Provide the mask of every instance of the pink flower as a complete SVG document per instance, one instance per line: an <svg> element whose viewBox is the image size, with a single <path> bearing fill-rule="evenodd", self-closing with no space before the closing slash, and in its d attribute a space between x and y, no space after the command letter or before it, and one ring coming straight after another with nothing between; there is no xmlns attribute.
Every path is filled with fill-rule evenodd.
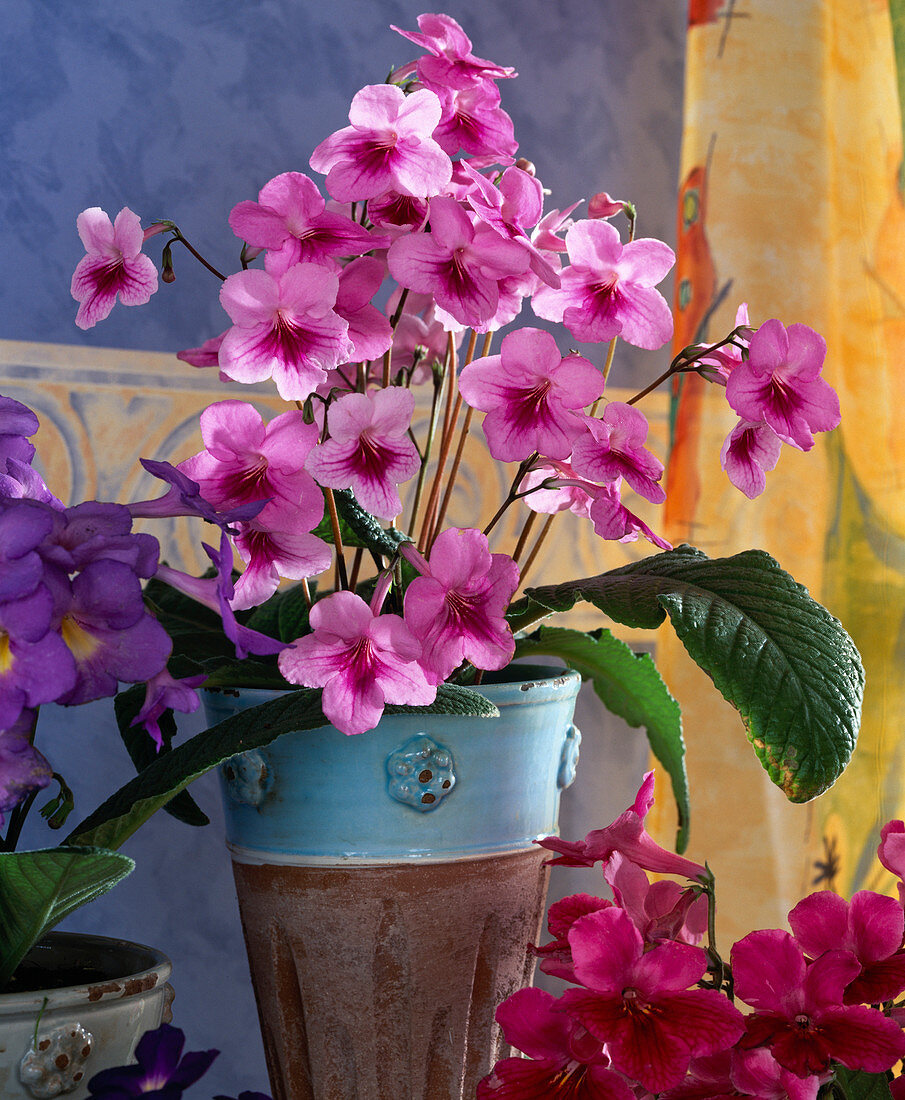
<svg viewBox="0 0 905 1100"><path fill-rule="evenodd" d="M622 542L636 541L639 534L662 549L671 549L671 544L659 536L636 515L629 510L621 501L621 480L594 487L592 494L593 498L589 508L589 517L593 524L595 532L602 538Z"/></svg>
<svg viewBox="0 0 905 1100"><path fill-rule="evenodd" d="M905 876L905 822L898 820L891 820L881 829L881 839L877 853L880 863L888 870L900 879L898 886L900 903L905 905L905 882L901 881Z"/></svg>
<svg viewBox="0 0 905 1100"><path fill-rule="evenodd" d="M260 605L276 591L281 578L297 580L317 575L329 567L332 560L331 547L309 531L311 524L299 521L300 509L281 500L274 500L265 519L258 517L242 525L235 539L236 548L246 565L245 570L236 582L231 604L234 610L241 610Z"/></svg>
<svg viewBox="0 0 905 1100"><path fill-rule="evenodd" d="M610 1061L599 1040L594 1039L581 1025L559 1010L556 1000L551 994L536 988L522 988L498 1006L496 1018L503 1030L506 1042L527 1054L528 1058L511 1057L497 1062L492 1072L478 1084L477 1100L546 1098L566 1100L634 1100L634 1095L622 1077L610 1069Z"/></svg>
<svg viewBox="0 0 905 1100"><path fill-rule="evenodd" d="M348 263L340 272L339 285L335 307L336 314L348 322L348 338L352 346L349 357L356 362L378 359L389 349L393 341L393 332L388 318L370 301L380 289L385 273L385 265L374 257L362 257Z"/></svg>
<svg viewBox="0 0 905 1100"><path fill-rule="evenodd" d="M177 354L177 358L199 368L219 366L219 350L226 332L206 340L199 347L180 350ZM221 373L221 381L228 381L227 376Z"/></svg>
<svg viewBox="0 0 905 1100"><path fill-rule="evenodd" d="M742 344L746 350L749 342L746 336L738 334L734 342L715 349L696 361L700 374L712 382L725 386L731 373L743 360L743 349L737 344ZM742 303L737 310L734 327L749 326L749 320L747 303Z"/></svg>
<svg viewBox="0 0 905 1100"><path fill-rule="evenodd" d="M813 432L832 430L840 421L839 401L835 391L819 376L826 353L826 344L822 337L806 325L793 323L787 330L779 320L768 320L751 336L748 357L733 369L727 381L726 397L730 405L741 417L750 421L765 421L782 440L802 450L808 450L814 445Z"/></svg>
<svg viewBox="0 0 905 1100"><path fill-rule="evenodd" d="M504 614L519 582L518 566L506 554L490 554L487 537L477 530L451 528L442 532L434 542L428 564L410 545L400 550L422 574L410 583L404 599L404 619L423 646L422 666L431 682L439 685L464 659L482 669L502 669L511 659L516 645Z"/></svg>
<svg viewBox="0 0 905 1100"><path fill-rule="evenodd" d="M700 944L707 927L708 912L707 899L702 892L667 879L650 882L643 869L616 850L605 866L604 877L613 890L616 904L627 913L647 943L671 940L696 945Z"/></svg>
<svg viewBox="0 0 905 1100"><path fill-rule="evenodd" d="M413 371L412 382L416 384L429 380L434 366L443 363L448 348L448 335L440 322L434 319L432 315L424 319L412 313L404 312L396 326L392 344L391 367L394 376L401 371ZM461 342L460 338L455 341L457 346Z"/></svg>
<svg viewBox="0 0 905 1100"><path fill-rule="evenodd" d="M408 235L394 242L386 256L390 273L402 286L433 295L437 304L461 324L479 326L493 316L499 304L499 281L507 276L524 273L529 267L529 255L520 245L502 238L494 231L478 232L461 206L451 197L439 197L432 200L430 206L431 232Z"/></svg>
<svg viewBox="0 0 905 1100"><path fill-rule="evenodd" d="M570 945L568 941L568 934L575 921L589 913L608 908L615 904L611 901L586 894L578 894L564 897L550 906L547 916L547 924L549 933L554 936L554 940L540 947L529 947L530 952L540 959L539 966L543 972L572 982L576 981Z"/></svg>
<svg viewBox="0 0 905 1100"><path fill-rule="evenodd" d="M766 486L766 472L773 469L778 461L783 441L765 421L754 422L742 419L730 433L724 442L720 454L720 461L732 484L746 495L749 499L753 499L763 492Z"/></svg>
<svg viewBox="0 0 905 1100"><path fill-rule="evenodd" d="M542 286L532 298L532 307L539 317L564 323L578 340L600 343L618 336L630 344L647 349L657 349L670 339L673 329L672 315L664 298L654 288L666 275L675 261L675 255L667 245L654 239L639 239L622 246L617 229L605 221L582 220L571 226L566 235L566 243L571 264L562 274L560 290Z"/></svg>
<svg viewBox="0 0 905 1100"><path fill-rule="evenodd" d="M668 941L646 949L644 940L625 912L615 907L594 912L576 921L569 933L576 977L587 989L569 989L561 996L561 1005L595 1037L603 1042L614 1068L637 1081L653 1093L677 1086L684 1078L691 1058L725 1049L744 1033L744 1018L738 1010L717 990L688 989L702 978L707 968L707 957L703 949Z"/></svg>
<svg viewBox="0 0 905 1100"><path fill-rule="evenodd" d="M803 1079L781 1066L765 1047L749 1050L737 1050L732 1051L731 1080L737 1092L757 1097L761 1100L816 1100L820 1086L827 1079L822 1075L810 1075Z"/></svg>
<svg viewBox="0 0 905 1100"><path fill-rule="evenodd" d="M464 89L436 88L443 110L441 120L433 133L434 138L445 152L451 156L455 155L460 149L473 156L511 157L517 149L512 118L500 107L501 95L493 83L484 82Z"/></svg>
<svg viewBox="0 0 905 1100"><path fill-rule="evenodd" d="M653 503L660 503L665 500L665 492L659 483L664 471L663 464L643 445L648 435L649 425L643 413L626 403L615 401L608 403L600 419L584 418L583 423L586 429L575 441L571 464L579 475L597 482L614 482L623 477L637 493Z"/></svg>
<svg viewBox="0 0 905 1100"><path fill-rule="evenodd" d="M544 514L554 514L567 510L587 519L598 485L581 480L567 461L553 461L533 467L521 482L518 490L523 493L533 489L522 501L532 510ZM547 488L540 488L547 482Z"/></svg>
<svg viewBox="0 0 905 1100"><path fill-rule="evenodd" d="M604 382L602 374L592 363L578 355L561 356L553 336L544 330L523 328L507 335L502 342L500 355L477 359L462 369L459 382L460 392L468 404L487 413L483 427L492 456L502 461L521 461L536 451L545 456L561 459L568 458L574 442L584 433L584 418L577 412L603 394Z"/></svg>
<svg viewBox="0 0 905 1100"><path fill-rule="evenodd" d="M319 436L317 424L306 424L302 412L294 410L282 414L267 423L251 404L230 399L212 404L201 413L200 422L205 450L181 462L177 468L199 485L203 497L216 508L226 510L251 501L270 500L256 518L264 524L280 503L296 507L298 529L309 531L320 522L323 512L322 494L311 476L301 466Z"/></svg>
<svg viewBox="0 0 905 1100"><path fill-rule="evenodd" d="M859 975L860 965L852 953L832 949L808 965L801 947L789 933L779 930L754 931L733 946L731 960L736 994L756 1011L746 1019L746 1035L739 1044L743 1049L768 1045L776 1061L799 1076L827 1072L833 1059L852 1069L883 1072L905 1054L905 1036L899 1026L876 1010L861 1006L843 1006L844 988Z"/></svg>
<svg viewBox="0 0 905 1100"><path fill-rule="evenodd" d="M231 378L247 384L273 378L280 396L286 401L305 400L326 377L326 371L347 359L349 349L348 323L334 312L338 288L338 276L335 271L318 264L296 264L278 276L258 269L248 269L229 276L221 286L220 301L235 324L224 336L219 355L221 369Z"/></svg>
<svg viewBox="0 0 905 1100"><path fill-rule="evenodd" d="M340 257L359 256L376 248L386 247L390 241L385 237L372 235L364 228L342 214L325 211L325 201L314 182L306 175L296 172L286 172L269 181L260 191L258 202L247 200L235 205L229 217L229 224L239 238L254 246L280 251L287 266L300 262L328 262Z"/></svg>
<svg viewBox="0 0 905 1100"><path fill-rule="evenodd" d="M439 194L450 181L452 170L450 158L431 136L441 117L442 109L436 93L424 88L407 96L395 84L368 85L353 97L349 117L351 125L333 134L318 145L310 159L311 168L327 175L326 186L330 194L340 202L369 200L391 190L424 199Z"/></svg>
<svg viewBox="0 0 905 1100"><path fill-rule="evenodd" d="M878 1003L894 999L905 990L905 953L902 949L905 918L901 905L894 899L867 890L857 892L849 902L829 890L813 893L798 903L789 914L789 923L797 941L808 956L816 958L828 951L839 949L853 953L861 967L861 973L845 988L844 1004Z"/></svg>
<svg viewBox="0 0 905 1100"><path fill-rule="evenodd" d="M420 58L418 62L418 79L427 84L435 84L452 88L463 88L476 85L485 81L517 76L515 70L475 56L471 51L472 44L460 25L449 15L427 13L418 16L417 20L420 32L407 32L392 24L391 28L429 52L429 56Z"/></svg>
<svg viewBox="0 0 905 1100"><path fill-rule="evenodd" d="M661 847L645 832L644 820L653 803L655 776L653 770L645 774L633 805L616 818L609 826L590 832L582 842L567 842L553 835L537 842L540 846L561 854L549 863L571 866L592 866L598 862L606 863L617 851L644 869L655 872L681 875L691 879L706 878L706 871L704 867Z"/></svg>
<svg viewBox="0 0 905 1100"><path fill-rule="evenodd" d="M392 519L403 509L396 486L413 476L420 464L419 452L407 435L414 409L414 396L411 391L400 387L388 387L368 395L353 393L332 402L327 415L329 438L314 448L307 460L306 468L320 484L332 488L351 488L362 505L380 519Z"/></svg>
<svg viewBox="0 0 905 1100"><path fill-rule="evenodd" d="M72 276L71 294L80 303L76 318L77 327L88 329L109 315L117 299L129 306L146 304L158 287L157 271L152 261L141 253L143 235L139 217L128 208L122 208L112 224L108 215L100 207L91 207L77 217L77 228L87 254L78 264Z"/></svg>
<svg viewBox="0 0 905 1100"><path fill-rule="evenodd" d="M310 687L323 687L322 709L328 720L345 734L361 733L376 726L387 702L428 706L436 697L436 687L429 684L417 662L422 648L401 618L395 615L376 615L360 597L348 591L339 591L315 603L309 616L313 632L298 639L279 658L280 671L289 682Z"/></svg>

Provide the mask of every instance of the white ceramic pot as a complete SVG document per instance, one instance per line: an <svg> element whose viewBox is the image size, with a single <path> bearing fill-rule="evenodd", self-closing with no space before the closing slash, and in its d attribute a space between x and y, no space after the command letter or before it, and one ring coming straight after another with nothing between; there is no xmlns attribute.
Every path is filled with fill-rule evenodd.
<svg viewBox="0 0 905 1100"><path fill-rule="evenodd" d="M152 948L122 940L67 932L52 932L27 955L17 975L38 968L48 974L71 971L70 983L62 987L0 993L0 1100L44 1100L63 1095L75 1100L88 1097L87 1081L100 1070L131 1063L140 1036L168 1019L172 990L167 981L172 967L166 956Z"/></svg>

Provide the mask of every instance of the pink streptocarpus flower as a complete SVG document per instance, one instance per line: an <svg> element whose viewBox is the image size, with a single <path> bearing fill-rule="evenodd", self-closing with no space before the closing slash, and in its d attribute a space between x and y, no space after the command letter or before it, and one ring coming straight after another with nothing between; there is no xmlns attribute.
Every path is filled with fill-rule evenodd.
<svg viewBox="0 0 905 1100"><path fill-rule="evenodd" d="M443 196L432 199L430 206L430 233L414 234L399 238L389 249L387 260L391 274L402 286L433 295L438 306L449 312L458 323L478 327L493 316L499 304L499 281L511 275L521 274L529 269L529 253L515 242L505 239L492 230L485 233L478 232L465 212L456 200Z"/></svg>
<svg viewBox="0 0 905 1100"><path fill-rule="evenodd" d="M336 313L348 323L348 338L351 344L350 359L356 362L379 359L390 347L393 341L393 331L388 318L370 302L380 289L386 270L384 264L374 257L361 257L350 262L340 272L339 285L335 307Z"/></svg>
<svg viewBox="0 0 905 1100"><path fill-rule="evenodd" d="M766 487L766 473L777 465L783 441L765 421L753 422L742 418L725 439L720 454L721 467L725 470L732 484L750 499L756 498Z"/></svg>
<svg viewBox="0 0 905 1100"><path fill-rule="evenodd" d="M360 256L374 249L386 247L390 240L385 236L374 235L346 216L325 210L326 204L315 183L303 173L285 172L269 181L260 191L258 201L245 200L234 207L229 217L229 224L238 237L251 245L280 251L287 265L299 262L329 262L341 257Z"/></svg>
<svg viewBox="0 0 905 1100"><path fill-rule="evenodd" d="M668 940L696 945L700 943L707 928L708 908L706 895L693 887L683 886L669 879L662 879L651 883L643 869L616 850L605 866L603 875L613 891L616 904L626 912L648 944Z"/></svg>
<svg viewBox="0 0 905 1100"><path fill-rule="evenodd" d="M622 478L640 495L653 503L663 503L666 495L659 482L664 472L664 465L644 446L649 430L648 421L641 411L623 402L614 401L608 403L599 419L583 418L586 430L576 437L570 464L579 475L597 482L614 482Z"/></svg>
<svg viewBox="0 0 905 1100"><path fill-rule="evenodd" d="M386 702L428 706L436 697L436 686L429 683L419 665L421 646L400 616L374 613L360 597L350 591L339 591L315 603L310 612L311 633L296 640L293 647L284 651L279 658L280 671L290 683L323 688L322 708L326 717L336 728L349 735L362 733L377 726Z"/></svg>
<svg viewBox="0 0 905 1100"><path fill-rule="evenodd" d="M698 372L709 381L725 386L731 373L743 360L743 352L747 350L750 335L754 330L749 328L749 320L747 303L741 303L737 310L735 321L735 328L744 327L747 332L737 334L733 342L714 349L708 354L697 360Z"/></svg>
<svg viewBox="0 0 905 1100"><path fill-rule="evenodd" d="M900 903L905 907L905 871L905 822L898 820L890 820L882 829L877 855L880 862L886 869L899 878L898 889Z"/></svg>
<svg viewBox="0 0 905 1100"><path fill-rule="evenodd" d="M338 275L335 270L318 264L295 264L278 276L258 269L248 269L229 276L221 286L220 301L234 323L224 336L219 353L220 370L235 380L247 383L262 381L272 376L281 398L288 401L305 400L326 377L326 371L346 360L349 351L348 322L336 314L334 307L338 291Z"/></svg>
<svg viewBox="0 0 905 1100"><path fill-rule="evenodd" d="M565 237L571 265L561 274L561 288L541 287L532 298L532 308L539 317L564 323L578 340L601 343L618 336L630 344L650 350L658 349L671 338L673 330L671 310L663 297L655 288L675 263L675 255L667 245L655 239L637 239L623 246L617 230L605 220L581 220L571 226Z"/></svg>
<svg viewBox="0 0 905 1100"><path fill-rule="evenodd" d="M544 514L555 514L568 509L580 517L588 518L598 485L580 479L568 462L552 460L533 467L520 483L519 492L524 494L523 501L531 510Z"/></svg>
<svg viewBox="0 0 905 1100"><path fill-rule="evenodd" d="M486 412L483 426L491 456L502 461L522 461L535 451L546 457L566 459L574 443L585 431L581 410L602 395L604 384L602 373L586 359L578 355L561 356L553 336L546 331L534 328L523 328L504 336L499 355L477 359L463 368L459 381L460 393L470 406Z"/></svg>
<svg viewBox="0 0 905 1100"><path fill-rule="evenodd" d="M528 1058L510 1057L497 1062L491 1073L478 1084L477 1100L545 1098L549 1100L633 1100L634 1095L625 1080L610 1068L610 1061L600 1041L591 1036L583 1026L560 1010L556 1000L551 994L536 988L522 988L497 1007L496 1018L507 1042L526 1054Z"/></svg>
<svg viewBox="0 0 905 1100"><path fill-rule="evenodd" d="M317 441L319 432L317 424L307 424L301 411L293 410L279 415L266 424L258 411L249 403L231 400L211 404L201 414L200 423L205 449L180 463L178 468L199 485L203 497L216 508L226 510L255 500L280 501L298 509L298 529L309 531L320 522L323 512L323 497L312 477L303 468L304 460ZM264 523L276 506L269 502L256 517Z"/></svg>
<svg viewBox="0 0 905 1100"><path fill-rule="evenodd" d="M391 190L416 197L429 198L442 192L451 179L452 161L431 136L441 117L441 104L435 93L424 87L408 96L394 85L368 85L353 97L349 115L351 125L336 132L319 144L310 158L311 168L325 174L327 191L337 200L355 202L377 197Z"/></svg>
<svg viewBox="0 0 905 1100"><path fill-rule="evenodd" d="M401 547L401 551L422 575L410 583L404 598L404 617L413 633L423 644L422 666L431 682L439 685L464 660L469 660L475 667L488 670L504 668L513 657L515 642L504 614L519 582L519 570L512 558L504 554L491 554L487 537L476 529L448 528L437 537L431 549L429 562L424 560L411 545Z"/></svg>
<svg viewBox="0 0 905 1100"><path fill-rule="evenodd" d="M596 1038L603 1042L614 1068L656 1093L677 1086L685 1077L691 1058L725 1049L744 1033L744 1016L719 992L712 989L689 989L702 978L707 968L707 957L703 949L669 941L649 947L624 911L612 907L583 916L572 925L569 936L576 976L585 989L569 989L560 997L563 1008Z"/></svg>
<svg viewBox="0 0 905 1100"><path fill-rule="evenodd" d="M549 863L570 866L592 866L598 862L606 863L617 851L644 869L657 873L681 875L693 880L706 879L707 873L704 867L659 846L644 829L644 820L654 801L655 773L649 770L645 775L633 804L607 827L591 831L582 842L569 842L552 835L536 842L541 846L560 854Z"/></svg>
<svg viewBox="0 0 905 1100"><path fill-rule="evenodd" d="M219 366L219 350L228 329L221 334L209 338L196 348L183 349L177 353L177 358L198 368ZM221 372L220 381L228 381L228 377Z"/></svg>
<svg viewBox="0 0 905 1100"><path fill-rule="evenodd" d="M353 393L335 400L327 412L329 438L315 447L307 458L306 468L322 486L339 489L351 488L362 505L380 519L392 519L403 509L397 486L412 477L420 465L418 450L407 435L414 409L414 396L409 389L393 386L369 394Z"/></svg>
<svg viewBox="0 0 905 1100"><path fill-rule="evenodd" d="M588 200L588 217L592 219L607 219L616 215L624 210L628 204L622 200L614 199L606 192L598 192Z"/></svg>
<svg viewBox="0 0 905 1100"><path fill-rule="evenodd" d="M827 951L839 949L851 952L861 965L861 972L845 989L844 1004L879 1003L896 999L905 989L905 952L902 948L905 931L905 914L897 900L864 889L854 894L850 902L830 891L815 892L803 899L789 912L789 923L795 937L807 955L815 959Z"/></svg>
<svg viewBox="0 0 905 1100"><path fill-rule="evenodd" d="M433 132L433 137L447 154L454 156L460 149L472 156L492 156L496 158L510 158L517 149L512 118L500 107L501 97L494 83L485 82L463 89L435 88L443 107L441 120Z"/></svg>
<svg viewBox="0 0 905 1100"><path fill-rule="evenodd" d="M418 16L419 32L408 32L392 24L390 28L429 52L417 61L417 69L420 80L429 86L433 84L451 88L465 88L488 81L517 76L515 70L475 56L472 52L472 43L456 20L447 15L426 13Z"/></svg>
<svg viewBox="0 0 905 1100"><path fill-rule="evenodd" d="M582 482L582 486L588 489L593 497L588 512L596 534L605 539L622 542L636 541L639 534L655 545L665 550L672 549L671 544L659 536L642 520L628 509L621 501L621 479L616 481L597 486L590 490L588 482Z"/></svg>
<svg viewBox="0 0 905 1100"><path fill-rule="evenodd" d="M840 422L839 402L835 391L820 375L826 352L826 343L820 335L806 325L794 323L786 329L780 321L773 319L765 322L751 337L747 358L734 367L727 381L726 396L730 405L742 418L752 421L765 421L782 440L801 450L809 450L814 444L813 432L833 430Z"/></svg>
<svg viewBox="0 0 905 1100"><path fill-rule="evenodd" d="M77 327L87 329L109 316L118 296L123 305L145 305L158 287L157 271L152 261L142 253L143 235L139 217L128 208L122 208L112 224L108 215L100 207L91 207L77 217L77 228L87 254L78 264L72 276L71 294L80 303L76 318Z"/></svg>
<svg viewBox="0 0 905 1100"><path fill-rule="evenodd" d="M852 953L842 950L829 950L808 965L801 945L788 933L781 930L754 931L732 946L731 959L736 995L756 1011L745 1019L746 1033L739 1045L744 1049L768 1045L776 1061L799 1076L827 1072L833 1058L849 1068L883 1073L905 1054L905 1035L898 1025L873 1008L843 1004L844 989L857 977L862 967Z"/></svg>

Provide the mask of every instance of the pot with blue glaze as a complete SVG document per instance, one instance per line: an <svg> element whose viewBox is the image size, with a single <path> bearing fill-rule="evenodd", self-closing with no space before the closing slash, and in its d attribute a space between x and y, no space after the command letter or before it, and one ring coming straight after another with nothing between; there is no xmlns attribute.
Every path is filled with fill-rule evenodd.
<svg viewBox="0 0 905 1100"><path fill-rule="evenodd" d="M487 677L479 689L499 708L499 718L409 714L385 716L375 730L350 738L331 726L282 736L264 748L233 758L221 769L227 833L275 1100L454 1100L473 1096L478 1082L502 1053L502 1039L493 1018L497 1004L532 978L533 962L526 947L537 940L547 890L546 852L532 841L556 831L561 792L574 778L580 735L571 721L581 677L575 672L519 664ZM210 691L205 704L211 724L274 696L273 691Z"/></svg>

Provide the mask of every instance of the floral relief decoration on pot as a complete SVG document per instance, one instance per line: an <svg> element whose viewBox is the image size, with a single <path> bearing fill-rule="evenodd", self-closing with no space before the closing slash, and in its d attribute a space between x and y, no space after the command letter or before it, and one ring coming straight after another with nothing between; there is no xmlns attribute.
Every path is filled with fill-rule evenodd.
<svg viewBox="0 0 905 1100"><path fill-rule="evenodd" d="M232 757L221 766L228 795L234 802L255 806L261 805L266 796L272 783L271 772L263 755L254 749Z"/></svg>
<svg viewBox="0 0 905 1100"><path fill-rule="evenodd" d="M580 751L581 733L577 726L570 724L567 730L561 753L560 763L557 778L557 786L562 790L568 788L575 780Z"/></svg>
<svg viewBox="0 0 905 1100"><path fill-rule="evenodd" d="M45 1100L74 1091L85 1076L85 1065L91 1053L94 1041L92 1034L76 1022L53 1029L42 1035L37 1041L23 1056L19 1064L19 1079L29 1094L39 1100Z"/></svg>
<svg viewBox="0 0 905 1100"><path fill-rule="evenodd" d="M423 733L410 738L406 743L389 755L387 763L389 778L387 789L390 797L420 812L428 812L437 808L452 791L456 783L453 758L450 750Z"/></svg>

